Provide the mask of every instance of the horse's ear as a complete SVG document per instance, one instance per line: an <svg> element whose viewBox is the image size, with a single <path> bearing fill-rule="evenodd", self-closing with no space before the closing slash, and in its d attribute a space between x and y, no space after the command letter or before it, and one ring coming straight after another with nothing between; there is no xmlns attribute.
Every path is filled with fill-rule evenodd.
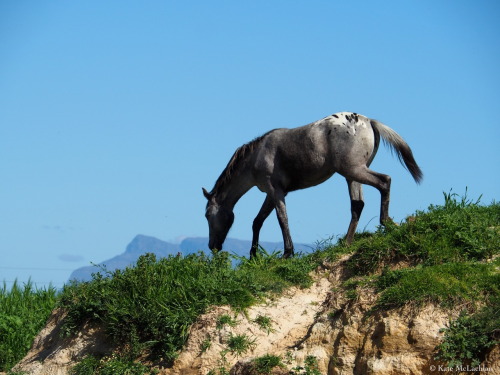
<svg viewBox="0 0 500 375"><path fill-rule="evenodd" d="M206 198L207 200L211 200L212 196L205 188L202 188L203 194Z"/></svg>

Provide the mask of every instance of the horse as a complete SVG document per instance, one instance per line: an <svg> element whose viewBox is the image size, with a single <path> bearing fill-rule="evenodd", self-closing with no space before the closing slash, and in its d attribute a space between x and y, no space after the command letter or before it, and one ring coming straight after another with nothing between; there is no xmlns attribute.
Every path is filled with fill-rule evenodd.
<svg viewBox="0 0 500 375"><path fill-rule="evenodd" d="M210 192L202 188L204 196L208 200L205 213L209 226L209 250L220 251L234 220L233 208L241 197L254 186L266 194L263 204L253 222L252 229L253 234L250 254L251 258L255 256L258 248L260 230L267 217L275 210L282 233L284 244L284 259L294 255L294 248L289 228L285 200L288 193L296 190L308 188L322 183L328 179L336 172L343 176L347 182L351 206L351 219L345 239L347 244L351 245L364 205L362 183L377 188L381 195L380 218L381 226L390 221L389 212L391 177L368 169L377 152L381 138L410 173L417 184L421 182L423 174L415 160L411 149L402 137L391 128L378 121L353 112L339 112L304 126L293 128L280 128L272 130L238 148L233 155Z"/></svg>

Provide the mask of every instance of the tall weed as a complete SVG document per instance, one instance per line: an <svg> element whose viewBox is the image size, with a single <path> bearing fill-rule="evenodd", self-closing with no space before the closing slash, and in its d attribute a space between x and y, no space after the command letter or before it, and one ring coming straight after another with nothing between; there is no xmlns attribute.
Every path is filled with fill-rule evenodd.
<svg viewBox="0 0 500 375"><path fill-rule="evenodd" d="M29 281L21 286L16 281L11 288L7 290L6 283L0 290L0 371L6 371L11 369L28 351L36 334L39 332L46 322L56 302L56 289L52 287L45 289L37 289L31 281Z"/></svg>

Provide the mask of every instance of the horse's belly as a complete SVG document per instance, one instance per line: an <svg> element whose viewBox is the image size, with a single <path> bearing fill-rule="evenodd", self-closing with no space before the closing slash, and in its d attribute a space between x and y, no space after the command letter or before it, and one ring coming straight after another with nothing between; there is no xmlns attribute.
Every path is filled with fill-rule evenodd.
<svg viewBox="0 0 500 375"><path fill-rule="evenodd" d="M290 191L308 188L314 186L318 185L324 182L330 178L335 172L334 168L330 166L319 169L305 169L298 171L289 176L288 190Z"/></svg>

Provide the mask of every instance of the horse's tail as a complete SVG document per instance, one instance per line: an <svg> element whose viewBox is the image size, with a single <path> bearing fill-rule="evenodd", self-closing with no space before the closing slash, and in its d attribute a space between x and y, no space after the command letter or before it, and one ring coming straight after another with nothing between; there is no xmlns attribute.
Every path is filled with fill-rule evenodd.
<svg viewBox="0 0 500 375"><path fill-rule="evenodd" d="M416 183L420 183L423 177L423 174L420 168L414 159L412 151L409 146L399 134L389 127L378 121L371 119L370 122L374 131L380 134L385 144L390 147L391 151L395 152L399 160L408 170L410 172Z"/></svg>

